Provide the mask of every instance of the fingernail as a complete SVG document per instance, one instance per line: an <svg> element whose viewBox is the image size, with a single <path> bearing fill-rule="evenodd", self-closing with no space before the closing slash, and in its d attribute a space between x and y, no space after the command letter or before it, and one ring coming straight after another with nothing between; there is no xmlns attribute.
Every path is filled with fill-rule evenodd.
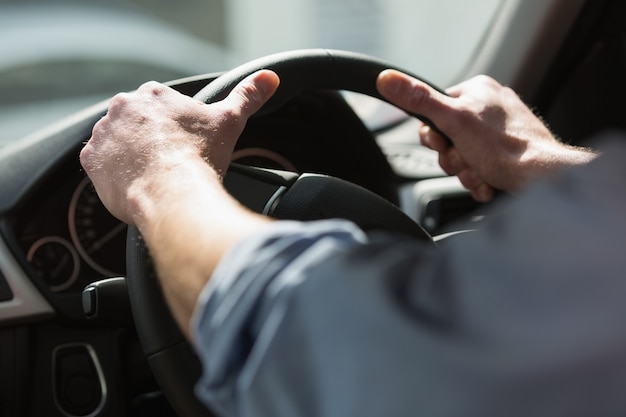
<svg viewBox="0 0 626 417"><path fill-rule="evenodd" d="M263 95L268 95L273 93L275 85L272 79L273 75L268 71L264 71L259 74L260 78L261 79L257 79L258 83L257 86Z"/></svg>
<svg viewBox="0 0 626 417"><path fill-rule="evenodd" d="M383 92L390 95L395 95L401 90L402 81L399 77L390 70L385 70L381 75L381 83L380 87Z"/></svg>

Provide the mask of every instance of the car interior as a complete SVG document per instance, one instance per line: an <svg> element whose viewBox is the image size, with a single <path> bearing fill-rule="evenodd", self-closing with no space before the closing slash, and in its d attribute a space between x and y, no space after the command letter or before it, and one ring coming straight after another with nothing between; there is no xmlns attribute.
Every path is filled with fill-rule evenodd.
<svg viewBox="0 0 626 417"><path fill-rule="evenodd" d="M192 349L171 320L137 232L108 214L79 164L78 154L96 122L106 113L107 99L0 148L0 416L200 416L213 414L195 400L192 387L200 371ZM168 81L172 88L206 102L218 101L240 78L259 68L274 68L283 80L280 94L250 120L238 142L225 183L227 189L249 208L274 217L309 220L325 217L349 218L365 229L385 229L409 234L419 240L437 240L457 231L480 227L480 222L500 200L516 197L502 194L490 204L477 204L455 178L447 176L438 166L436 154L420 145L417 131L421 120L380 102L372 82L379 71L389 66L406 70L395 63L351 51L306 48L275 54L213 72ZM561 139L572 144L593 146L592 137L608 129L624 129L626 122L626 51L626 0L518 0L501 2L462 77L485 73L512 87L546 122ZM353 103L377 102L377 111L389 115L382 124ZM405 71L420 76L419 67Z"/></svg>

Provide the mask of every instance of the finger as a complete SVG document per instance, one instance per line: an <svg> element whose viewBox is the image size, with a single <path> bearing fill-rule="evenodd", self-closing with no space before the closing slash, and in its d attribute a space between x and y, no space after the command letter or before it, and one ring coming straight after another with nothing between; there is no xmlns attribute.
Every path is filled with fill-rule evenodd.
<svg viewBox="0 0 626 417"><path fill-rule="evenodd" d="M456 175L463 170L468 168L468 166L464 159L463 159L455 147L448 147L446 151L439 153L439 164L444 171L449 175Z"/></svg>
<svg viewBox="0 0 626 417"><path fill-rule="evenodd" d="M471 190L477 188L485 183L480 176L476 172L476 171L470 168L466 168L457 173L457 176L464 187Z"/></svg>
<svg viewBox="0 0 626 417"><path fill-rule="evenodd" d="M433 88L427 84L421 81L395 70L384 70L379 75L377 81L377 88L381 95L392 103L411 113L421 115L426 117L430 120L439 128L445 130L445 117L450 111L452 104L451 98Z"/></svg>
<svg viewBox="0 0 626 417"><path fill-rule="evenodd" d="M485 203L491 201L494 197L495 193L494 188L484 183L479 186L470 190L471 195L474 200L478 202Z"/></svg>
<svg viewBox="0 0 626 417"><path fill-rule="evenodd" d="M266 70L261 70L247 77L234 87L230 93L221 103L232 109L236 109L242 117L247 119L260 109L275 92L278 87L280 82L277 74L272 71Z"/></svg>
<svg viewBox="0 0 626 417"><path fill-rule="evenodd" d="M429 148L438 152L445 152L449 146L448 142L443 136L431 128L427 125L422 125L419 130L420 140L423 145Z"/></svg>

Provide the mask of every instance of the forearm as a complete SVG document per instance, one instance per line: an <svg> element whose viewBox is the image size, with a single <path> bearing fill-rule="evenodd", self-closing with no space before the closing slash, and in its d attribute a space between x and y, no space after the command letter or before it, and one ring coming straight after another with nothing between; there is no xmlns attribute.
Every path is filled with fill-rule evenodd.
<svg viewBox="0 0 626 417"><path fill-rule="evenodd" d="M165 170L149 182L131 188L128 198L134 222L141 232L154 259L155 267L166 299L177 322L186 335L190 336L189 323L199 294L223 255L238 241L267 224L270 220L249 211L238 204L223 188L214 170L200 158L183 161L171 170Z"/></svg>

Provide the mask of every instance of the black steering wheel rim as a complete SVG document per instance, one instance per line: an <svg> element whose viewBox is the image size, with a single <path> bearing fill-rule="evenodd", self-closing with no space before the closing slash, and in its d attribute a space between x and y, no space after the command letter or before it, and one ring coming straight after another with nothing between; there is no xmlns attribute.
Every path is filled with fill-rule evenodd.
<svg viewBox="0 0 626 417"><path fill-rule="evenodd" d="M320 89L343 90L360 93L386 102L390 102L377 91L376 82L379 73L386 69L394 69L409 75L427 84L442 94L446 94L444 90L418 75L380 59L360 53L329 49L303 49L273 54L250 61L231 70L216 79L194 95L194 98L205 103L211 103L224 99L233 88L246 77L262 69L268 69L277 73L282 81L275 94L253 117L265 115L274 111L303 91L310 89ZM412 115L445 136L430 119L422 115L413 113Z"/></svg>
<svg viewBox="0 0 626 417"><path fill-rule="evenodd" d="M213 416L195 397L193 387L200 373L200 365L192 349L176 325L165 303L146 248L137 229L129 227L127 243L127 280L132 309L138 335L148 361L158 382L175 410L180 416ZM282 81L279 88L272 98L255 116L271 113L304 90L321 88L352 91L384 100L376 90L376 80L381 70L396 69L420 79L407 71L375 58L351 52L321 49L291 51L268 56L249 62L234 69L217 78L193 97L208 104L225 98L235 85L249 75L263 69L270 69L277 73ZM428 119L418 115L414 116L436 129Z"/></svg>

